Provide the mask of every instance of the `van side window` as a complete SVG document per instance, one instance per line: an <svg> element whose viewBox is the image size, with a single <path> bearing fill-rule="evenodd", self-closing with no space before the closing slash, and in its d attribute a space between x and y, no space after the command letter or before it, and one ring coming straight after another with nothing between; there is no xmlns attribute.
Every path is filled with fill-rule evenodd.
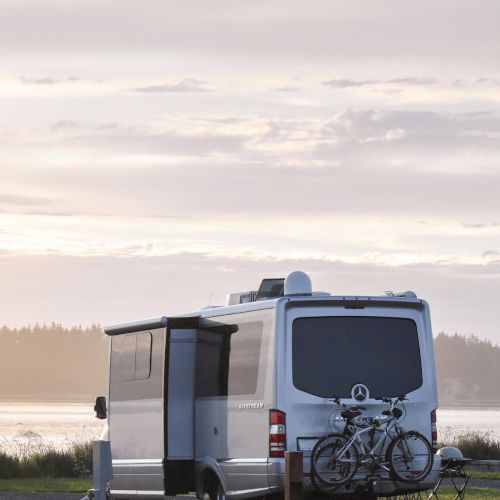
<svg viewBox="0 0 500 500"><path fill-rule="evenodd" d="M200 331L199 340L197 348L196 396L201 397L206 397L223 396L227 395L227 388L229 361L229 344L230 340L229 335L204 331Z"/></svg>
<svg viewBox="0 0 500 500"><path fill-rule="evenodd" d="M231 347L229 369L228 393L230 396L245 395L254 395L257 391L257 387L260 355L263 331L263 321L257 321L239 324L239 331L231 336Z"/></svg>
<svg viewBox="0 0 500 500"><path fill-rule="evenodd" d="M113 338L112 353L119 371L121 380L127 381L148 379L151 371L151 359L152 337L150 332L126 335L120 335Z"/></svg>
<svg viewBox="0 0 500 500"><path fill-rule="evenodd" d="M256 394L257 390L260 356L263 332L263 321L238 323L239 330L232 334L217 333L200 330L197 357L196 392L198 397L203 397L251 395Z"/></svg>

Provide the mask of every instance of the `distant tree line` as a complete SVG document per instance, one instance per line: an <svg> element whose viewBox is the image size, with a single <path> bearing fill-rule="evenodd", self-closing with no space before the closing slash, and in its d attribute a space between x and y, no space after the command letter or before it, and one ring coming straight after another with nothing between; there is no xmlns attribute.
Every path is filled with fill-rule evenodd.
<svg viewBox="0 0 500 500"><path fill-rule="evenodd" d="M14 329L4 327L0 328L0 398L11 400L92 400L96 395L105 394L107 379L107 341L99 324L84 328L80 327L65 328L58 324L53 323L49 325L37 325Z"/></svg>
<svg viewBox="0 0 500 500"><path fill-rule="evenodd" d="M65 328L58 324L37 325L16 329L0 327L0 398L11 400L91 400L97 395L106 394L107 376L107 340L100 326ZM434 342L440 405L461 404L500 403L500 347L474 336L448 335L440 332Z"/></svg>
<svg viewBox="0 0 500 500"><path fill-rule="evenodd" d="M459 404L500 404L500 347L487 340L481 340L475 336L466 337L456 334L451 336L440 332L434 340L434 345L440 405Z"/></svg>

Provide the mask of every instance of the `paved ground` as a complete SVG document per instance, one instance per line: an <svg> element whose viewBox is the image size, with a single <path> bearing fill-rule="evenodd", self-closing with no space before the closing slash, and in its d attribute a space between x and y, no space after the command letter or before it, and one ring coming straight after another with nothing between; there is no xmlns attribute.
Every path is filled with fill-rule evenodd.
<svg viewBox="0 0 500 500"><path fill-rule="evenodd" d="M0 492L0 500L21 500L25 499L30 500L81 500L85 495L81 493L20 493ZM477 487L500 489L500 480L470 479L468 485L468 486ZM174 497L169 497L173 500L195 500L195 496L182 495ZM444 485L451 485L450 481L443 482Z"/></svg>

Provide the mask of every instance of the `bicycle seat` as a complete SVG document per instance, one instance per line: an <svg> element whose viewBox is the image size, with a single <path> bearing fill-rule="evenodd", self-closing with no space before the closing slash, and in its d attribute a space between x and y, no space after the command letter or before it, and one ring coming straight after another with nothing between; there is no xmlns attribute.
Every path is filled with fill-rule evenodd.
<svg viewBox="0 0 500 500"><path fill-rule="evenodd" d="M403 412L400 408L394 408L392 411L393 416L397 419L398 419L402 416Z"/></svg>
<svg viewBox="0 0 500 500"><path fill-rule="evenodd" d="M341 417L345 419L350 420L362 414L362 413L363 412L356 408L348 408L350 409L343 410L341 413Z"/></svg>

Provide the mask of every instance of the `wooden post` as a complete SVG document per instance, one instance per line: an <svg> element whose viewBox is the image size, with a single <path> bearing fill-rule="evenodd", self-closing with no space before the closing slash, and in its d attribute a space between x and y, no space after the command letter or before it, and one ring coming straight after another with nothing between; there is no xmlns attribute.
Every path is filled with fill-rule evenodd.
<svg viewBox="0 0 500 500"><path fill-rule="evenodd" d="M299 451L291 452L285 451L285 500L303 500L303 453Z"/></svg>

